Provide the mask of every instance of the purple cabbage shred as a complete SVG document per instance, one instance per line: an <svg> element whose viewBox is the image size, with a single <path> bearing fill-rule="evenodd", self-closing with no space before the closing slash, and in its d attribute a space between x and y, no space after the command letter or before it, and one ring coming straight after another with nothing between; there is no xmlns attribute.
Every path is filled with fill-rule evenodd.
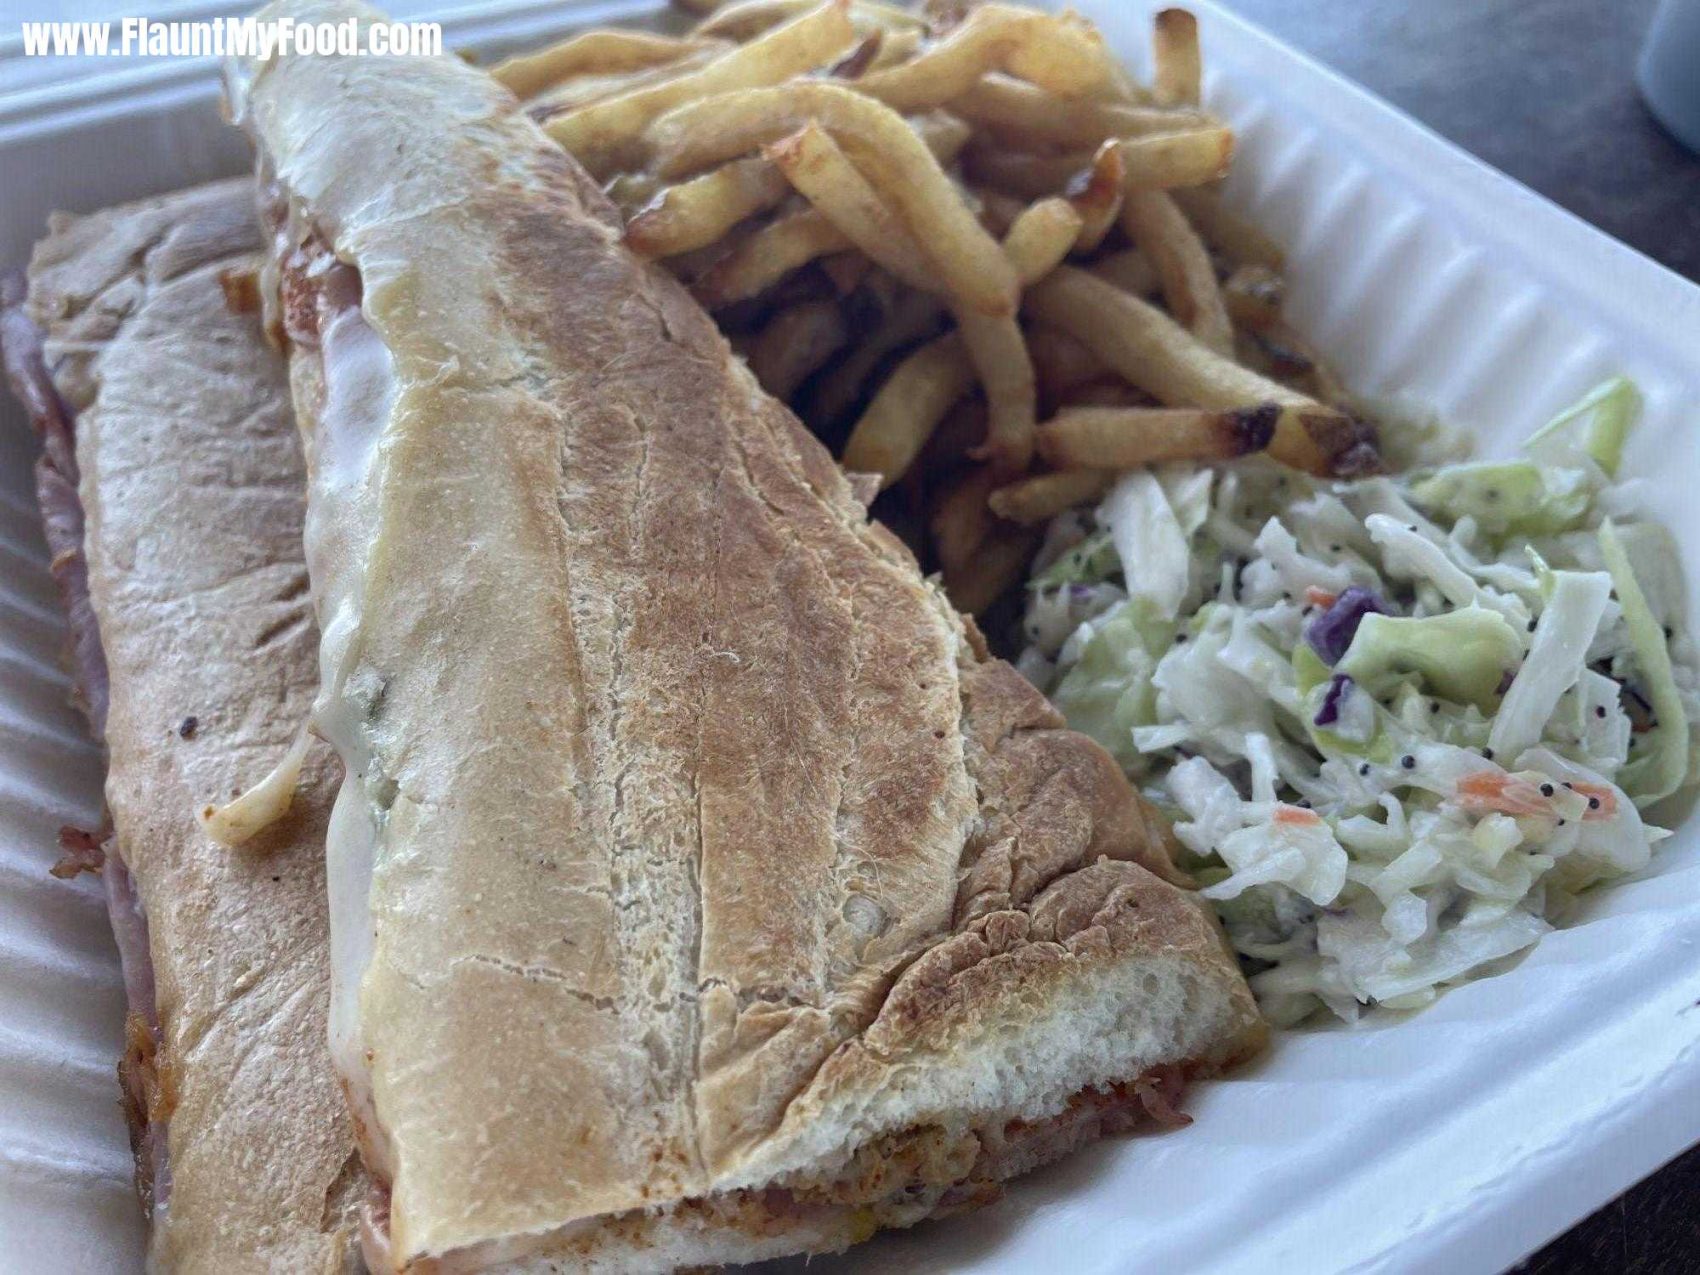
<svg viewBox="0 0 1700 1275"><path fill-rule="evenodd" d="M1335 674L1331 679L1322 703L1313 720L1315 725L1321 727L1333 725L1338 721L1341 701L1353 683L1349 676L1342 674Z"/></svg>
<svg viewBox="0 0 1700 1275"><path fill-rule="evenodd" d="M1342 658L1351 644L1362 618L1371 612L1389 614L1387 605L1373 591L1354 585L1344 590L1327 609L1312 620L1305 633L1306 639L1318 655L1327 665L1332 666Z"/></svg>

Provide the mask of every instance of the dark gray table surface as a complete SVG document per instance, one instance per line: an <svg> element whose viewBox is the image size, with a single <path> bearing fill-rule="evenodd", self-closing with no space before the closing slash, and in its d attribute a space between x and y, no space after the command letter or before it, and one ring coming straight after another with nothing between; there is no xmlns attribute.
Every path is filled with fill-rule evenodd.
<svg viewBox="0 0 1700 1275"><path fill-rule="evenodd" d="M1700 161L1665 134L1647 113L1634 88L1633 67L1654 0L1223 0L1230 7L1286 42L1350 77L1472 153L1673 270L1700 281ZM1529 1275L1568 1275L1572 1272L1687 1275L1700 1270L1700 1148L1695 1148L1536 1253L1521 1269Z"/></svg>

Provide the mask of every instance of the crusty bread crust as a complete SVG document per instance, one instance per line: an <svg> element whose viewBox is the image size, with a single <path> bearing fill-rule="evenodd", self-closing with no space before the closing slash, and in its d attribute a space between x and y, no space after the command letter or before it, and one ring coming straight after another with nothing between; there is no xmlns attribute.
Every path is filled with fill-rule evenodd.
<svg viewBox="0 0 1700 1275"><path fill-rule="evenodd" d="M309 709L317 683L316 642L301 551L302 474L280 357L262 341L256 315L232 312L219 285L219 271L256 264L252 182L241 179L79 218L60 218L32 257L30 300L59 392L75 411L90 590L111 678L106 792L120 849L147 911L169 1089L171 1197L150 1238L151 1266L176 1272L335 1271L358 1262L353 1209L365 1187L324 1044L327 975L322 842L340 767L329 747L317 746L291 815L248 847L229 852L205 838L192 815L199 802L227 797L268 770Z"/></svg>
<svg viewBox="0 0 1700 1275"><path fill-rule="evenodd" d="M1248 991L1205 911L1139 863L1170 873L1163 833L1103 751L1076 734L953 613L898 541L868 517L833 460L784 407L765 396L704 313L669 276L627 254L609 202L491 80L456 60L287 58L241 68L240 109L287 201L296 237L284 246L286 295L312 284L292 246L317 235L362 278L361 314L393 358L394 397L375 439L359 439L327 407L334 389L299 403L314 469L309 557L322 614L325 727L356 772L378 836L368 900L375 947L360 980L359 1042L393 1187L388 1238L398 1268L451 1254L517 1257L516 1246L796 1172L830 1173L868 1139L932 1119L1049 1114L1082 1087L1127 1080L1162 1062L1223 1062L1255 1047L1263 1031ZM341 0L291 0L265 12L325 22L372 11ZM1106 1048L1067 1032L1089 1006L1104 1012ZM319 360L309 336L294 358Z"/></svg>

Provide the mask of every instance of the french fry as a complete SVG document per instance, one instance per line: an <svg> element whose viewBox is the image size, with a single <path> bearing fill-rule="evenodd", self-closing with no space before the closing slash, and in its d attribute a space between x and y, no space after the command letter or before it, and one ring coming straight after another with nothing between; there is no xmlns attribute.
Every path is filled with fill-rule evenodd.
<svg viewBox="0 0 1700 1275"><path fill-rule="evenodd" d="M1003 238L1003 250L1024 287L1041 278L1062 261L1074 246L1082 232L1083 218L1069 200L1054 197L1033 203L1016 217Z"/></svg>
<svg viewBox="0 0 1700 1275"><path fill-rule="evenodd" d="M1234 150L1234 134L1226 128L1203 128L1170 133L1154 134L1124 139L1119 143L1125 167L1127 189L1162 190L1197 186L1218 180L1227 174Z"/></svg>
<svg viewBox="0 0 1700 1275"><path fill-rule="evenodd" d="M987 505L987 498L998 481L995 474L986 466L974 466L959 475L944 487L935 500L927 523L936 558L947 575L960 574L972 556L993 532L997 521Z"/></svg>
<svg viewBox="0 0 1700 1275"><path fill-rule="evenodd" d="M998 68L1066 99L1091 93L1110 82L1112 62L1097 31L1068 14L1054 15L989 2L974 9L965 20L945 36L901 66L863 76L856 87L903 113L944 104L970 90L985 73Z"/></svg>
<svg viewBox="0 0 1700 1275"><path fill-rule="evenodd" d="M1284 269L1284 250L1258 227L1225 209L1215 191L1199 188L1175 189L1172 194L1206 243L1238 265L1259 265L1278 272Z"/></svg>
<svg viewBox="0 0 1700 1275"><path fill-rule="evenodd" d="M811 120L796 132L764 148L764 157L830 222L863 253L908 286L935 291L938 284L928 259L902 222L819 124Z"/></svg>
<svg viewBox="0 0 1700 1275"><path fill-rule="evenodd" d="M987 139L970 140L963 154L963 170L971 181L999 193L1024 200L1031 200L1061 194L1080 172L1091 167L1095 156L1088 152L1039 153L1009 149Z"/></svg>
<svg viewBox="0 0 1700 1275"><path fill-rule="evenodd" d="M1348 395L1330 370L1304 339L1278 318L1262 328L1247 330L1257 363L1277 379L1294 386L1328 404L1339 406L1348 402Z"/></svg>
<svg viewBox="0 0 1700 1275"><path fill-rule="evenodd" d="M1284 279L1265 265L1245 265L1235 270L1222 284L1222 296L1230 318L1236 325L1256 331L1269 331L1281 322L1281 310L1284 297Z"/></svg>
<svg viewBox="0 0 1700 1275"><path fill-rule="evenodd" d="M806 398L803 415L814 426L825 430L843 419L861 396L871 376L880 364L900 348L935 334L946 314L945 305L934 295L910 291L900 294L878 327L863 335L843 360L822 375Z"/></svg>
<svg viewBox="0 0 1700 1275"><path fill-rule="evenodd" d="M996 489L988 497L989 508L999 517L1026 526L1038 524L1079 505L1098 501L1110 487L1113 475L1105 471L1076 469L1036 475Z"/></svg>
<svg viewBox="0 0 1700 1275"><path fill-rule="evenodd" d="M1127 380L1171 407L1244 408L1274 402L1280 411L1268 452L1275 460L1320 475L1369 463L1363 429L1347 415L1299 392L1257 374L1205 346L1158 309L1086 271L1064 265L1025 293L1024 311L1076 337Z"/></svg>
<svg viewBox="0 0 1700 1275"><path fill-rule="evenodd" d="M1082 222L1071 250L1079 255L1096 251L1116 223L1121 209L1126 178L1125 152L1122 144L1107 141L1093 158L1091 165L1073 177L1065 188L1065 194Z"/></svg>
<svg viewBox="0 0 1700 1275"><path fill-rule="evenodd" d="M1153 95L1160 105L1198 104L1200 98L1202 71L1196 17L1185 9L1171 8L1157 12L1154 19L1153 41L1154 59Z"/></svg>
<svg viewBox="0 0 1700 1275"><path fill-rule="evenodd" d="M784 216L748 236L698 278L691 290L706 309L714 310L757 296L800 267L827 254L841 252L852 247L851 241L818 211L809 209Z"/></svg>
<svg viewBox="0 0 1700 1275"><path fill-rule="evenodd" d="M1215 127L1214 121L1202 112L1138 106L1095 100L1073 100L1006 76L988 74L948 102L951 111L1006 143L1029 149L1094 150L1106 140Z"/></svg>
<svg viewBox="0 0 1700 1275"><path fill-rule="evenodd" d="M973 374L961 334L953 332L928 342L902 360L876 394L854 428L842 455L842 466L851 471L880 474L884 490L906 472L948 409L972 387Z"/></svg>
<svg viewBox="0 0 1700 1275"><path fill-rule="evenodd" d="M638 30L591 30L531 54L509 58L491 68L490 74L523 101L558 82L583 74L606 75L647 69L675 62L685 55L709 48L725 48L724 42L687 38L682 39Z"/></svg>
<svg viewBox="0 0 1700 1275"><path fill-rule="evenodd" d="M886 33L868 68L869 71L879 71L907 62L917 53L923 41L922 33L918 30L900 30Z"/></svg>
<svg viewBox="0 0 1700 1275"><path fill-rule="evenodd" d="M1144 298L1156 295L1159 289L1157 274L1150 262L1138 248L1131 248L1108 254L1089 266L1091 273L1136 296Z"/></svg>
<svg viewBox="0 0 1700 1275"><path fill-rule="evenodd" d="M721 43L704 41L702 47L686 53L671 62L647 68L623 72L579 75L550 86L526 102L527 113L541 125L573 110L677 79L689 72L703 68L726 51L727 46Z"/></svg>
<svg viewBox="0 0 1700 1275"><path fill-rule="evenodd" d="M1059 403L1073 390L1111 374L1109 366L1075 338L1055 327L1042 323L1030 323L1025 332L1027 346L1033 363L1040 392L1048 402Z"/></svg>
<svg viewBox="0 0 1700 1275"><path fill-rule="evenodd" d="M935 290L939 282L924 250L824 129L812 121L793 134L768 147L765 154L810 201L854 245L899 280L921 290ZM1035 416L1033 372L1014 315L990 316L953 302L964 345L986 391L991 427L982 453L1000 470L1020 473L1030 459ZM1072 218L1072 209L1058 200L1063 211Z"/></svg>
<svg viewBox="0 0 1700 1275"><path fill-rule="evenodd" d="M1271 439L1280 410L1272 403L1251 408L1225 411L1204 409L1095 406L1066 408L1037 429L1039 455L1056 469L1120 470L1173 461L1219 462L1262 451Z"/></svg>
<svg viewBox="0 0 1700 1275"><path fill-rule="evenodd" d="M743 0L743 2L718 7L695 28L694 35L717 37L743 43L817 6L821 0ZM918 34L925 28L921 17L901 8L871 0L851 0L850 17L859 34L869 34L875 31L912 31Z"/></svg>
<svg viewBox="0 0 1700 1275"><path fill-rule="evenodd" d="M722 55L699 70L547 119L544 130L595 175L603 175L638 152L642 135L651 122L674 107L738 89L777 84L829 63L856 40L845 0L832 0Z"/></svg>
<svg viewBox="0 0 1700 1275"><path fill-rule="evenodd" d="M980 614L1021 581L1042 537L1036 529L1016 527L996 526L993 532L973 555L955 572L945 571L944 585L947 596L957 610L970 615Z"/></svg>
<svg viewBox="0 0 1700 1275"><path fill-rule="evenodd" d="M987 439L973 454L1004 476L1025 472L1031 459L1036 418L1035 374L1022 334L1014 316L989 316L954 306L956 322L971 363L986 394L988 417Z"/></svg>
<svg viewBox="0 0 1700 1275"><path fill-rule="evenodd" d="M841 308L835 301L816 300L797 303L781 311L768 321L751 343L747 357L751 371L770 394L782 400L788 399L798 386L848 341L849 335Z"/></svg>
<svg viewBox="0 0 1700 1275"><path fill-rule="evenodd" d="M886 200L890 200L934 263L944 286L961 305L989 316L1012 314L1017 294L1017 280L995 241L984 231L936 159L901 116L879 103L843 86L814 81L738 91L680 107L658 120L648 134L656 148L658 172L671 177L728 159L792 133L812 118L823 125Z"/></svg>
<svg viewBox="0 0 1700 1275"><path fill-rule="evenodd" d="M626 243L641 256L655 258L672 256L714 243L741 220L778 205L790 192L791 186L769 162L759 158L736 160L697 177L661 190L647 206L627 220Z"/></svg>
<svg viewBox="0 0 1700 1275"><path fill-rule="evenodd" d="M1123 228L1155 269L1170 314L1204 344L1225 355L1232 355L1233 331L1207 251L1173 201L1160 191L1130 189L1125 195L1121 217Z"/></svg>

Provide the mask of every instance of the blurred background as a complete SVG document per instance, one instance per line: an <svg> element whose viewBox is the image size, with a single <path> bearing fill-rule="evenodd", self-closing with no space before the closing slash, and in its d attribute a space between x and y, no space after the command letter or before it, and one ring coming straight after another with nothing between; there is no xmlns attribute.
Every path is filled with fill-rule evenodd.
<svg viewBox="0 0 1700 1275"><path fill-rule="evenodd" d="M1654 121L1637 90L1634 68L1658 0L1222 0L1225 6L1407 112L1473 154L1677 272L1700 281L1700 161ZM1687 62L1690 91L1700 95L1699 53ZM1700 3L1680 6L1700 15Z"/></svg>

